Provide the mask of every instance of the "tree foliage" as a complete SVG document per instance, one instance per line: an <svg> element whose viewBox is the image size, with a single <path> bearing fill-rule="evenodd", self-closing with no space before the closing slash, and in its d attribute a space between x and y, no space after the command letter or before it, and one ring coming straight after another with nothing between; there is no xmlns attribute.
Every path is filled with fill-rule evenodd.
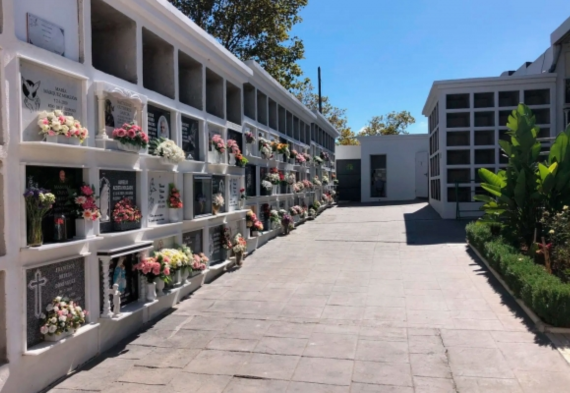
<svg viewBox="0 0 570 393"><path fill-rule="evenodd" d="M328 96L322 96L322 114L341 134L337 141L337 144L344 145L357 145L359 144L355 137L355 134L348 125L348 121L346 115L346 109L342 109L332 105ZM306 106L311 110L319 110L319 98L312 84L309 80L308 82L294 92L295 96Z"/></svg>
<svg viewBox="0 0 570 393"><path fill-rule="evenodd" d="M291 37L290 32L293 26L302 21L299 15L300 10L307 5L309 0L168 0L176 7L203 29L214 37L227 49L242 60L256 60L263 68L286 88L291 89L303 83L298 79L303 73L296 61L304 58L304 47L301 39L295 36Z"/></svg>
<svg viewBox="0 0 570 393"><path fill-rule="evenodd" d="M409 126L415 123L415 118L407 111L396 112L394 111L386 115L376 116L373 117L359 134L359 136L393 135L403 135L408 134L407 129Z"/></svg>

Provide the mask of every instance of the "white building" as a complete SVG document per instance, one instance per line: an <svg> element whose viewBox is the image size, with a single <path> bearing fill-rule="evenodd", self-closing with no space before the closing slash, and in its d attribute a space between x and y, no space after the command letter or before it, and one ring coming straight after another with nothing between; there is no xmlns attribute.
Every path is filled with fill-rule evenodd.
<svg viewBox="0 0 570 393"><path fill-rule="evenodd" d="M303 180L333 172L329 164L322 167L259 158L257 144L247 147L250 164L244 169L229 164L230 156L223 154L220 162L211 152L210 138L217 133L225 140L234 139L246 150L243 132L248 129L267 138L284 141L315 156L326 150L334 161L334 140L339 134L323 117L306 109L255 63L242 63L165 0L0 0L0 79L0 164L0 391L11 393L37 392L91 358L111 347L209 280L216 278L231 261L220 247L220 229L225 225L235 233L247 233L250 252L278 234L268 229L260 237L251 237L244 224L247 207L257 211L261 219L266 208L308 205L323 192L293 194L287 187L270 196L260 195L261 172L272 167ZM210 257L211 267L183 284L169 289L154 302L145 302L145 281L130 269L141 255L175 244L187 244L196 252L202 251ZM110 137L113 129L133 119L150 135L164 134L181 146L189 159L176 166L164 164L158 157L121 151ZM45 342L39 333L38 316L55 294L70 296L90 312L88 323L72 336L58 342ZM27 247L26 207L22 195L31 182L58 192L57 217L52 212L44 222L44 244L39 247ZM100 202L105 217L94 228L94 237L79 239L68 207L62 202L84 182L103 192ZM61 109L78 119L91 132L82 146L44 142L36 124L39 111ZM140 208L143 217L140 229L118 232L108 217L116 201L123 197L131 197ZM170 222L165 204L165 190L174 182L181 191L184 207L179 221ZM108 295L117 273L126 275L120 317L111 319ZM212 215L211 199L214 192L223 193L226 202L221 214ZM62 222L69 226L62 232L69 240L55 242L55 224L61 229ZM247 188L246 208L240 208L240 190Z"/></svg>
<svg viewBox="0 0 570 393"><path fill-rule="evenodd" d="M369 136L357 138L361 144L357 146L338 146L336 151L337 175L339 182L339 200L348 201L371 202L394 201L406 201L428 197L428 135L424 134L412 135Z"/></svg>
<svg viewBox="0 0 570 393"><path fill-rule="evenodd" d="M506 124L509 115L521 101L531 108L541 129L540 138L554 137L570 123L570 18L551 34L551 45L536 61L524 63L517 71L508 71L497 77L465 79L434 82L422 113L429 118L430 203L443 218L455 218L458 214L462 217L479 215L479 203L473 202L473 196L480 191L477 170L482 167L495 171L505 166L506 160L501 154L498 142L506 137ZM545 139L545 150L549 142Z"/></svg>

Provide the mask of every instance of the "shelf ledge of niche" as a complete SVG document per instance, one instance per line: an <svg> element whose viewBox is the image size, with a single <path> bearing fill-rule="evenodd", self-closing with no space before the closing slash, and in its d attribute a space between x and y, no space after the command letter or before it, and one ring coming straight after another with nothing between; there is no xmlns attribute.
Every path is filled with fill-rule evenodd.
<svg viewBox="0 0 570 393"><path fill-rule="evenodd" d="M235 211L231 212L227 212L219 213L215 215L212 214L210 215L203 216L189 220L184 220L183 222L187 223L191 222L193 223L206 222L212 220L218 219L233 215L237 213L239 214L240 211Z"/></svg>
<svg viewBox="0 0 570 393"><path fill-rule="evenodd" d="M151 227L147 227L145 228L141 228L133 230L128 231L112 232L105 233L101 233L97 236L104 238L111 238L129 235L140 233L154 229Z"/></svg>
<svg viewBox="0 0 570 393"><path fill-rule="evenodd" d="M64 338L59 341L55 342L51 342L45 341L34 346L30 348L23 353L24 356L39 356L53 348L58 346L65 345L66 342L72 341L76 338L90 331L99 327L101 323L90 323L79 328L76 333L71 336Z"/></svg>
<svg viewBox="0 0 570 393"><path fill-rule="evenodd" d="M43 148L62 149L69 149L79 151L95 151L99 152L106 151L105 149L96 147L80 145L71 145L59 143L55 143L44 141L21 141L20 145L24 147L39 147Z"/></svg>
<svg viewBox="0 0 570 393"><path fill-rule="evenodd" d="M225 261L215 264L217 265L209 266L209 268L204 272L213 271L217 271L222 270L226 268L231 264L235 262L236 261L234 261L227 259Z"/></svg>
<svg viewBox="0 0 570 393"><path fill-rule="evenodd" d="M171 222L149 226L146 228L149 230L159 229L176 227L182 225L183 223L183 221L180 221L176 222Z"/></svg>
<svg viewBox="0 0 570 393"><path fill-rule="evenodd" d="M103 240L102 236L97 236L84 239L78 239L65 242L57 243L48 243L38 247L31 247L27 246L21 248L21 251L28 251L32 252L39 251L45 251L74 246L79 245L90 242Z"/></svg>
<svg viewBox="0 0 570 393"><path fill-rule="evenodd" d="M111 317L109 318L101 316L100 319L101 323L118 322L128 318L131 316L136 314L142 311L159 302L158 298L154 300L149 302L137 301L126 305L122 308L119 316L115 317Z"/></svg>

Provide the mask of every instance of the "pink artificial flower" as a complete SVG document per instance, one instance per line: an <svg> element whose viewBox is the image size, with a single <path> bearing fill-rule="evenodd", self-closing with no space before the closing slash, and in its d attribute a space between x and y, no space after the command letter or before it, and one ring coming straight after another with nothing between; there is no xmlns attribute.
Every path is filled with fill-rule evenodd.
<svg viewBox="0 0 570 393"><path fill-rule="evenodd" d="M49 125L49 121L46 117L44 120L43 118L42 124L47 125Z"/></svg>
<svg viewBox="0 0 570 393"><path fill-rule="evenodd" d="M116 136L120 138L121 138L125 137L127 133L126 132L123 128L117 130L117 134Z"/></svg>
<svg viewBox="0 0 570 393"><path fill-rule="evenodd" d="M86 196L90 196L93 195L93 191L92 188L86 185L85 185L80 188L80 189L82 193Z"/></svg>
<svg viewBox="0 0 570 393"><path fill-rule="evenodd" d="M164 274L168 276L169 274L170 276L170 270L169 268L165 268L164 270Z"/></svg>
<svg viewBox="0 0 570 393"><path fill-rule="evenodd" d="M160 265L158 264L153 267L153 274L155 275L159 275L160 273Z"/></svg>
<svg viewBox="0 0 570 393"><path fill-rule="evenodd" d="M131 129L127 131L127 134L129 138L135 138L136 136L136 132L133 130Z"/></svg>
<svg viewBox="0 0 570 393"><path fill-rule="evenodd" d="M55 136L56 135L54 131L51 130L48 132L49 136Z"/></svg>

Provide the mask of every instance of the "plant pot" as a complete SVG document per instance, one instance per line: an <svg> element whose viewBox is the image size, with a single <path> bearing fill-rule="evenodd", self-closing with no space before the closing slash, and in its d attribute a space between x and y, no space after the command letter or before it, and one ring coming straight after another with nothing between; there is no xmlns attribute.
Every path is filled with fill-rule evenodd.
<svg viewBox="0 0 570 393"><path fill-rule="evenodd" d="M31 217L33 218L28 217L27 222L27 245L30 247L38 247L43 244L42 217Z"/></svg>
<svg viewBox="0 0 570 393"><path fill-rule="evenodd" d="M215 215L217 215L220 209L220 207L213 205L212 206L212 213Z"/></svg>
<svg viewBox="0 0 570 393"><path fill-rule="evenodd" d="M51 335L49 334L44 335L44 340L50 342L56 342L61 340L67 337L72 336L75 332L75 330L71 330L73 331L67 331L60 334Z"/></svg>
<svg viewBox="0 0 570 393"><path fill-rule="evenodd" d="M175 166L179 164L179 162L171 159L167 157L160 157L160 160L161 164L166 165Z"/></svg>
<svg viewBox="0 0 570 393"><path fill-rule="evenodd" d="M95 236L95 231L94 229L95 223L93 220L79 219L75 219L76 230L76 234L75 238L79 239L83 239L90 238Z"/></svg>
<svg viewBox="0 0 570 393"><path fill-rule="evenodd" d="M164 291L165 285L165 281L158 277L154 279L154 283L156 284L156 295L159 296L163 296L164 294L163 289Z"/></svg>
<svg viewBox="0 0 570 393"><path fill-rule="evenodd" d="M238 252L240 253L234 253L235 257L236 265L241 267L243 264L243 259L244 253L242 252Z"/></svg>
<svg viewBox="0 0 570 393"><path fill-rule="evenodd" d="M150 283L147 283L146 292L146 299L151 302L156 300L157 296L156 291L156 283L154 282Z"/></svg>
<svg viewBox="0 0 570 393"><path fill-rule="evenodd" d="M118 149L124 151L135 153L140 154L138 153L142 153L146 150L144 148L143 150L140 146L128 144L125 144L119 141L117 145Z"/></svg>
<svg viewBox="0 0 570 393"><path fill-rule="evenodd" d="M45 135L45 141L51 143L60 143L60 137L57 135L52 136L48 135Z"/></svg>
<svg viewBox="0 0 570 393"><path fill-rule="evenodd" d="M173 208L169 208L168 211L169 220L171 223L175 223L180 221L180 218L179 213L181 209Z"/></svg>
<svg viewBox="0 0 570 393"><path fill-rule="evenodd" d="M81 145L82 141L78 138L76 137L72 137L66 138L68 137L64 137L66 140L66 144L71 145L77 146Z"/></svg>
<svg viewBox="0 0 570 393"><path fill-rule="evenodd" d="M141 227L141 222L132 222L122 221L124 222L116 223L118 222L113 222L113 230L117 232L133 230L140 229Z"/></svg>
<svg viewBox="0 0 570 393"><path fill-rule="evenodd" d="M252 237L258 237L259 235L259 231L252 231L251 234Z"/></svg>
<svg viewBox="0 0 570 393"><path fill-rule="evenodd" d="M208 162L216 164L221 163L221 155L218 151L214 150L210 151L208 151Z"/></svg>
<svg viewBox="0 0 570 393"><path fill-rule="evenodd" d="M247 143L245 145L245 155L252 155L252 146L254 145Z"/></svg>
<svg viewBox="0 0 570 393"><path fill-rule="evenodd" d="M231 153L229 153L229 160L228 164L233 166L237 164L236 163L235 154Z"/></svg>

